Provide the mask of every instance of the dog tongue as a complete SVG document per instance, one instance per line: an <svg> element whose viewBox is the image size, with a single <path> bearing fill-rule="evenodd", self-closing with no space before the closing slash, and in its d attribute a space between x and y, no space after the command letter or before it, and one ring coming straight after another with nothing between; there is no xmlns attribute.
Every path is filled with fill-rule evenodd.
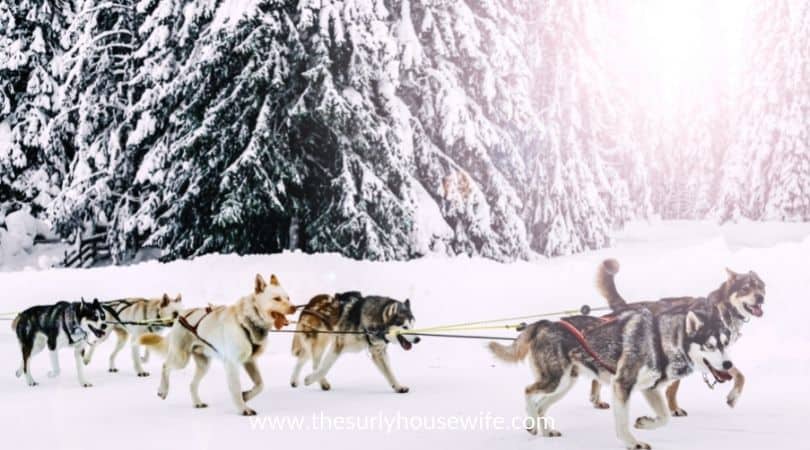
<svg viewBox="0 0 810 450"><path fill-rule="evenodd" d="M289 322L285 316L282 314L274 311L270 313L272 318L274 322L274 326L276 329L280 329L289 324Z"/></svg>
<svg viewBox="0 0 810 450"><path fill-rule="evenodd" d="M755 305L750 308L752 313L757 317L762 317L764 313L760 305Z"/></svg>

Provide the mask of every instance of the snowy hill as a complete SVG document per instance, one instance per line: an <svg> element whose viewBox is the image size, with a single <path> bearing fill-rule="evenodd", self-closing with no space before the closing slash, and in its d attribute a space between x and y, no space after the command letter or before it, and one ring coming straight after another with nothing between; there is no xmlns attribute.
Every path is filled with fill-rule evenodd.
<svg viewBox="0 0 810 450"><path fill-rule="evenodd" d="M250 289L253 273L276 273L297 304L318 293L353 289L411 299L418 326L520 315L603 304L591 286L596 265L607 256L617 257L623 265L617 279L621 292L633 300L683 294L706 294L724 280L724 267L756 271L768 285L764 317L747 325L732 352L735 363L748 377L738 408L727 408L725 384L710 392L697 375L685 380L680 400L690 416L674 419L663 429L637 433L657 449L767 448L777 442L801 446L810 368L804 298L810 287L805 270L810 264L810 229L774 224L750 224L729 229L702 223L685 222L630 227L613 249L528 263L501 264L479 258L427 258L406 262L360 262L336 255L291 253L268 256L209 255L189 261L82 270L0 273L0 286L15 295L4 297L1 309L8 310L80 296L104 298L182 292L186 305L229 302ZM62 352L63 373L59 379L46 378L48 359L45 352L34 359L33 372L43 384L33 389L12 376L20 355L14 338L6 326L0 328L0 354L7 363L0 379L1 411L6 445L89 449L116 448L258 446L317 448L328 442L333 449L438 447L491 448L622 448L614 436L612 413L592 409L587 400L587 383L581 381L551 412L564 437L552 440L532 437L522 430L427 431L423 428L439 417L458 417L471 422L499 416L508 423L523 414L523 387L530 381L529 367L500 365L485 351L483 342L426 338L410 352L392 349L393 366L399 378L412 389L408 395L393 394L365 355L346 356L337 363L330 377L334 390L325 393L315 388L289 388L288 380L292 365L289 335L271 335L268 353L259 362L268 388L252 404L267 421L264 428L234 413L225 388L224 373L217 362L200 391L211 407L201 410L192 409L187 389L192 370L175 373L170 397L163 402L156 397L158 357L146 364L153 375L146 379L136 378L125 357L119 360L120 374L106 373L106 356L111 349L109 342L102 347L87 372L95 388L79 388L68 352ZM324 421L339 417L369 423L372 417L403 418L394 430L323 431ZM303 431L273 429L272 421L298 417ZM646 405L639 395L632 400L632 416L648 413Z"/></svg>

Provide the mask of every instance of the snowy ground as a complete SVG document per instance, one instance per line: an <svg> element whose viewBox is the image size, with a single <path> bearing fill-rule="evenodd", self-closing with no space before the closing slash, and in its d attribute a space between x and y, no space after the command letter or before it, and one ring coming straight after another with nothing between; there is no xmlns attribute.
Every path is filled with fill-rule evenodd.
<svg viewBox="0 0 810 450"><path fill-rule="evenodd" d="M735 362L747 376L746 390L734 411L725 405L726 386L710 392L696 375L683 384L681 403L689 412L689 418L675 418L665 429L635 433L658 449L705 448L765 448L775 446L807 448L802 428L807 425L810 365L807 294L810 290L810 229L805 225L751 224L720 228L711 225L685 222L654 226L634 225L620 235L614 249L563 258L505 265L479 259L428 258L406 263L373 263L348 260L334 255L208 256L191 261L81 270L70 269L0 273L0 285L6 294L0 310L14 311L29 305L82 296L104 298L182 292L187 305L230 302L250 289L253 273L276 274L298 304L317 293L353 289L411 299L419 326L510 316L603 304L592 288L594 270L603 257L616 256L622 264L618 285L627 298L647 299L680 294L706 294L723 280L725 265L740 271L755 269L766 282L768 291L764 318L748 325L733 354ZM535 437L514 429L408 431L441 420L490 421L503 420L508 429L514 417L523 417L522 388L531 381L526 365L509 366L494 362L480 341L426 339L409 353L391 348L396 375L412 390L406 395L393 394L363 353L342 358L330 374L333 390L326 393L314 388L289 388L288 380L292 365L289 335L270 335L270 350L260 361L267 389L250 404L263 416L300 420L304 431L256 429L249 419L236 415L228 397L222 367L216 364L202 384L202 398L211 406L204 410L192 410L188 389L192 369L175 373L169 398L163 402L156 397L158 357L148 363L152 378L135 378L126 350L119 355L120 374L106 373L106 357L111 348L111 340L102 347L87 372L95 387L86 390L77 385L70 352L62 352L63 373L59 379L48 379L46 353L33 360L33 371L41 386L31 389L12 375L19 362L17 343L7 325L0 326L0 357L6 361L0 375L0 419L9 448L32 445L37 448L220 448L233 442L248 448L279 445L300 448L359 448L413 449L415 445L437 448L451 445L467 449L502 448L521 449L622 448L614 436L612 413L592 409L587 401L588 383L583 380L550 412L564 436L556 440ZM359 431L323 431L327 419L350 422L375 429ZM400 427L389 432L373 425L381 417L396 419ZM633 399L633 417L649 411L640 396Z"/></svg>

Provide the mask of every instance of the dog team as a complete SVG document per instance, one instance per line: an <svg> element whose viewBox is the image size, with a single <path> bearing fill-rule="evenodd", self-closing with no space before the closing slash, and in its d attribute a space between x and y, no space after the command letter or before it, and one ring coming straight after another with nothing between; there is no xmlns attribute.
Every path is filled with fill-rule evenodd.
<svg viewBox="0 0 810 450"><path fill-rule="evenodd" d="M671 416L686 416L676 399L680 379L698 370L720 382L735 380L726 402L733 408L741 393L745 377L729 358L728 349L738 338L743 324L763 315L765 285L755 272L739 273L728 270L724 283L705 297L664 298L656 301L628 302L620 295L613 280L620 266L611 258L601 263L597 272L597 288L612 310L607 316L574 315L554 321L542 320L525 326L510 346L490 342L489 349L500 361L517 362L527 359L535 380L525 388L525 410L533 425L528 432L549 437L561 436L559 431L542 426L552 405L564 397L581 374L592 379L590 401L601 410L610 406L599 398L602 383L612 390L614 421L617 436L628 449L650 449L649 445L639 441L630 433L628 403L631 393L640 391L654 414L635 419L634 428L649 429L665 426ZM275 274L267 280L257 274L250 292L230 305L184 309L180 295L152 299L136 298L99 302L59 302L53 305L31 307L20 313L11 323L21 347L22 363L16 374L32 386L38 385L31 375L29 360L47 346L51 361L50 378L60 375L58 349L72 347L80 385L90 387L82 368L91 362L95 347L113 334L118 338L109 360L109 372L117 372L116 357L129 340L133 365L139 378L150 375L142 368L152 349L165 357L157 395L165 400L169 392L171 371L184 368L192 358L196 366L190 389L193 407L206 408L197 388L214 358L224 364L229 392L238 411L245 416L257 414L246 404L263 390L263 381L256 359L265 349L268 334L289 324L286 317L297 311ZM408 351L420 338L407 332L415 327L410 301L350 292L314 296L301 310L291 346L296 361L290 381L291 387L298 387L301 370L309 359L313 371L303 379L306 386L317 382L324 391L332 388L325 376L342 353L368 350L373 362L396 393L409 392L393 375L387 354L387 344L393 340ZM254 385L243 391L239 375L243 368ZM167 324L169 329L165 336L158 333Z"/></svg>

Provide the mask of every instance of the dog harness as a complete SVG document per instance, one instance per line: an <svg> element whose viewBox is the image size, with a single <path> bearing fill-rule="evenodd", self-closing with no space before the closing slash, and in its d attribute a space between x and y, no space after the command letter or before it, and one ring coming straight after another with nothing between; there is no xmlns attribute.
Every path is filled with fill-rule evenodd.
<svg viewBox="0 0 810 450"><path fill-rule="evenodd" d="M190 332L199 340L205 344L215 352L219 353L213 345L208 341L199 335L198 328L204 319L213 311L213 305L208 305L204 310L203 316L193 325L188 321L188 317L199 310L192 310L177 319L178 323L185 328Z"/></svg>
<svg viewBox="0 0 810 450"><path fill-rule="evenodd" d="M577 341L585 352L596 361L597 364L612 374L616 374L616 367L602 359L591 347L582 332L564 318L561 318L558 323L562 325ZM610 323L607 321L611 321L614 319L608 319L603 323Z"/></svg>

